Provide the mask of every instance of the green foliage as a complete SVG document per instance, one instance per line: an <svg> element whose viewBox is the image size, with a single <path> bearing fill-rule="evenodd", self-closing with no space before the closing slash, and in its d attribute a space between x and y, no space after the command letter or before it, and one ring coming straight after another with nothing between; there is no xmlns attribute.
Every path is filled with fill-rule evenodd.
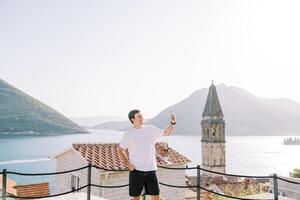
<svg viewBox="0 0 300 200"><path fill-rule="evenodd" d="M294 171L294 173L300 173L300 168L295 168Z"/></svg>
<svg viewBox="0 0 300 200"><path fill-rule="evenodd" d="M296 178L300 178L300 168L295 168L293 171L293 175L292 176Z"/></svg>

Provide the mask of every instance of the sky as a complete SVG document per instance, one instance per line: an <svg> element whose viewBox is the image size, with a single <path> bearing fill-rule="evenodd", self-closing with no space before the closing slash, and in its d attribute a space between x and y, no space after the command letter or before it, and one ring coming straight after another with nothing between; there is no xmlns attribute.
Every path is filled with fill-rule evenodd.
<svg viewBox="0 0 300 200"><path fill-rule="evenodd" d="M257 96L267 98L288 98L300 103L300 59L300 0L188 0L184 1L172 0L133 1L129 0L87 0L0 0L0 78L29 94L69 117L82 117L100 115L114 115L126 117L130 109L139 108L147 119L153 117L161 110L186 98L197 90L210 85L212 78L216 84L240 87Z"/></svg>

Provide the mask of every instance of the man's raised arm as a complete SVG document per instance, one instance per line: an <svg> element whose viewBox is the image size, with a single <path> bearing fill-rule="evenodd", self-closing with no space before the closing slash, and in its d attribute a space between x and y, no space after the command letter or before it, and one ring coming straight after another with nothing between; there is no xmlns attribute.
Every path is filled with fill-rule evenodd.
<svg viewBox="0 0 300 200"><path fill-rule="evenodd" d="M176 119L175 115L171 112L171 117L170 115L171 120L170 124L168 126L164 131L164 136L170 136L172 133L174 126L176 123Z"/></svg>

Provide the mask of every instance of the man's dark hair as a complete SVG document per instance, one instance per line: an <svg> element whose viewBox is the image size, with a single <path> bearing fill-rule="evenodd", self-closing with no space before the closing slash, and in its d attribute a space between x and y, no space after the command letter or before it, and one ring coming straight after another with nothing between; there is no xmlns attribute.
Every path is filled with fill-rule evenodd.
<svg viewBox="0 0 300 200"><path fill-rule="evenodd" d="M140 112L140 110L136 109L132 110L131 110L128 115L128 117L131 123L133 124L133 123L132 119L135 118L135 114Z"/></svg>

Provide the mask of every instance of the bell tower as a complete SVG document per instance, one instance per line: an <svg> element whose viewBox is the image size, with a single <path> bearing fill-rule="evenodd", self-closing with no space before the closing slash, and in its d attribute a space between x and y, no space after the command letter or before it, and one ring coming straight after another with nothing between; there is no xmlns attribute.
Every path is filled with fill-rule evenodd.
<svg viewBox="0 0 300 200"><path fill-rule="evenodd" d="M216 88L212 82L211 86L210 86L205 106L202 116L203 118L201 122L201 133L202 155L202 168L209 170L225 173L225 142L226 144L225 137L225 122L223 119L223 114L217 93ZM203 175L204 174L211 176L217 176L209 173L203 171Z"/></svg>

